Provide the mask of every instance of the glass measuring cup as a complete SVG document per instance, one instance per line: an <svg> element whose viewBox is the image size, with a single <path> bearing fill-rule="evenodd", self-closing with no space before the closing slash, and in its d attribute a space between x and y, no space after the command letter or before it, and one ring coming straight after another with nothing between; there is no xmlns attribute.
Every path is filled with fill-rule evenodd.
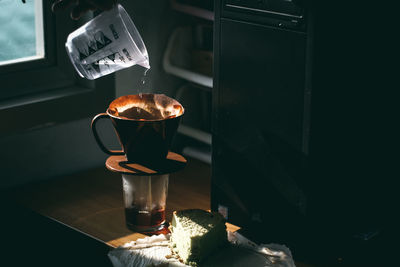
<svg viewBox="0 0 400 267"><path fill-rule="evenodd" d="M147 50L139 32L128 14L122 6L118 4L112 10L105 11L76 30L69 35L65 44L67 52L73 65L80 76L92 80L125 68L135 65L139 65L148 69L150 68Z"/></svg>

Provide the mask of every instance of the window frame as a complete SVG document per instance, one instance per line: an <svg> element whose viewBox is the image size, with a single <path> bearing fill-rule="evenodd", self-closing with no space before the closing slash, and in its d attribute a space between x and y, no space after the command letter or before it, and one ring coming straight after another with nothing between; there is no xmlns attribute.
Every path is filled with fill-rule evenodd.
<svg viewBox="0 0 400 267"><path fill-rule="evenodd" d="M42 59L40 58L44 56L44 31L45 31L43 23L44 23L43 4L43 0L33 0L34 2L33 4L35 16L35 31L36 41L35 39L36 46L40 46L40 55L37 54L38 50L38 47L34 47L36 48L36 54L32 56L27 56L20 58L16 58L3 61L0 61L0 67L6 65L15 63L26 62L28 57L30 62L31 61L38 59ZM18 5L22 5L22 3L17 1L13 2ZM41 17L40 18L40 19L37 18L38 16L37 12L40 12ZM26 7L21 7L24 8Z"/></svg>
<svg viewBox="0 0 400 267"><path fill-rule="evenodd" d="M43 18L45 49L44 58L30 61L0 66L0 115L4 122L0 126L0 136L7 135L20 131L34 129L86 117L90 117L105 110L110 100L115 97L115 79L113 74L98 79L94 81L90 81L80 78L75 71L66 53L65 44L68 34L94 16L90 12L76 23L69 16L69 12L60 12L56 14L51 12L51 1L43 1Z"/></svg>

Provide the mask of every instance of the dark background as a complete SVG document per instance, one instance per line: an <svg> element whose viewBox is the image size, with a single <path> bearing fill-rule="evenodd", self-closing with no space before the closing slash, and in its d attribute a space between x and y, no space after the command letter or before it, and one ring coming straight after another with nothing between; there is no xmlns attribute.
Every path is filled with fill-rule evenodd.
<svg viewBox="0 0 400 267"><path fill-rule="evenodd" d="M342 264L353 266L374 266L391 262L390 257L382 256L394 249L398 236L396 209L399 202L397 190L397 116L398 112L396 66L397 51L394 33L399 23L395 22L394 7L380 5L372 1L296 1L305 7L307 41L311 42L303 59L300 51L305 48L301 35L288 29L280 29L269 21L253 18L243 13L236 16L223 11L214 49L216 56L214 94L219 99L214 103L213 170L213 209L217 210L220 204L227 206L231 213L230 220L249 227L246 235L263 242L277 240L290 246L296 259L314 260L322 266ZM311 89L311 102L305 105L309 107L310 128L307 145L302 147L302 123L307 115L302 107L304 88ZM297 195L285 182L288 175L293 179L302 193ZM298 207L290 202L299 197ZM274 52L281 53L281 63ZM239 5L249 2L231 1ZM305 78L301 76L304 69L305 64ZM239 33L246 37L240 39ZM286 196L281 192L290 192ZM306 79L306 86L301 82Z"/></svg>
<svg viewBox="0 0 400 267"><path fill-rule="evenodd" d="M398 239L398 159L398 98L399 80L398 51L398 17L395 5L374 1L310 1L315 20L313 67L310 152L306 160L305 174L312 178L304 183L313 193L309 195L312 224L293 244L294 259L303 258L311 262L318 259L320 267L330 264L347 264L338 262L338 257L351 260L346 263L351 266L387 266L396 262L395 256ZM103 164L105 159L92 140L89 128L90 118L44 130L45 134L34 131L3 137L1 141L3 149L2 164L2 181L6 186L73 172ZM81 238L79 234L51 225L43 218L14 206L9 206L7 197L1 199L3 214L10 214L10 219L2 218L1 230L8 247L2 254L25 264L52 265L53 260L64 258L63 264L75 263L74 257L82 257L84 264L87 250L92 247L94 251L104 251L88 241L81 240L82 247L72 250L68 247L69 239ZM173 96L175 85L180 82L162 72L160 61L171 29L176 23L173 18L176 14L165 13L169 8L167 1L162 3L138 1L129 4L125 1L133 18L144 38L151 54L155 54L154 65L146 91L156 90L164 91L162 87L168 85L168 90ZM135 93L137 89L133 82L140 79L140 73L126 69L117 75L117 94ZM342 238L346 233L367 232L371 229L380 230L372 245L367 245L360 239L350 241ZM54 241L54 235L60 231L67 231L60 248L43 246ZM40 262L36 256L47 250L52 257L46 263ZM37 163L52 161L56 167L49 168ZM28 150L20 149L17 139L28 145ZM58 160L54 151L67 155ZM75 129L73 133L82 136L71 139L71 129ZM253 158L262 158L262 153L255 153ZM275 240L267 236L263 241ZM107 259L100 259L99 264L104 263ZM228 167L238 166L229 162ZM160 33L158 25L164 25ZM265 196L259 196L259 201L263 200ZM19 247L24 251L21 257ZM250 93L252 88L244 88ZM265 188L270 188L270 184L265 184ZM280 237L278 229L275 234ZM308 235L311 231L315 236Z"/></svg>

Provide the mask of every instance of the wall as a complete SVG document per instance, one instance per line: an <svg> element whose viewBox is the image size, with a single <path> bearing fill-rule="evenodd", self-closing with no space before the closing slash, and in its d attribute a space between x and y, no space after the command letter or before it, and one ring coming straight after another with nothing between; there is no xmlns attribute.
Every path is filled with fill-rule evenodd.
<svg viewBox="0 0 400 267"><path fill-rule="evenodd" d="M163 93L173 98L177 87L182 81L164 72L162 64L162 60L168 39L176 25L182 22L182 17L175 14L170 8L169 1L150 0L144 1L130 1L126 0L120 2L125 8L130 15L137 28L140 33L148 51L151 69L147 73L145 80L145 84L142 84L143 75L145 69L139 66L134 66L130 68L120 71L116 75L116 96L131 94L136 94L140 92L148 92Z"/></svg>
<svg viewBox="0 0 400 267"><path fill-rule="evenodd" d="M0 188L10 187L41 180L99 166L103 163L106 157L97 146L90 130L90 119L86 118L80 120L32 131L8 136L0 139L0 146L2 149L0 156L0 164L1 168L0 177ZM112 140L112 131L108 131L103 135L104 139Z"/></svg>

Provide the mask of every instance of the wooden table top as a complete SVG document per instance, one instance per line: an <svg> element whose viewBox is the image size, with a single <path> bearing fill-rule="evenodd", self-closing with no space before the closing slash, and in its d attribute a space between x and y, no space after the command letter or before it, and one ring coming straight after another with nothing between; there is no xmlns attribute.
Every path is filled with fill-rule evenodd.
<svg viewBox="0 0 400 267"><path fill-rule="evenodd" d="M133 232L125 227L125 220L122 191L122 181L121 174L110 172L105 167L91 170L81 173L43 182L23 188L18 191L18 199L25 206L45 216L60 222L105 243L111 247L116 247L145 236L142 234ZM166 212L166 220L171 221L172 211L189 208L210 209L210 182L211 170L209 165L195 160L189 160L187 166L181 171L170 175Z"/></svg>
<svg viewBox="0 0 400 267"><path fill-rule="evenodd" d="M126 227L122 191L122 182L121 175L107 170L105 166L76 174L62 177L19 188L14 195L20 204L44 216L57 221L75 230L91 237L105 244L110 248L114 248L134 240L145 237L145 235L131 231ZM173 211L191 208L210 210L210 190L211 170L210 166L197 160L189 159L186 167L181 171L170 175L166 212L166 221L171 221ZM233 232L241 228L227 223L228 230ZM310 267L310 265L296 262L297 267Z"/></svg>

